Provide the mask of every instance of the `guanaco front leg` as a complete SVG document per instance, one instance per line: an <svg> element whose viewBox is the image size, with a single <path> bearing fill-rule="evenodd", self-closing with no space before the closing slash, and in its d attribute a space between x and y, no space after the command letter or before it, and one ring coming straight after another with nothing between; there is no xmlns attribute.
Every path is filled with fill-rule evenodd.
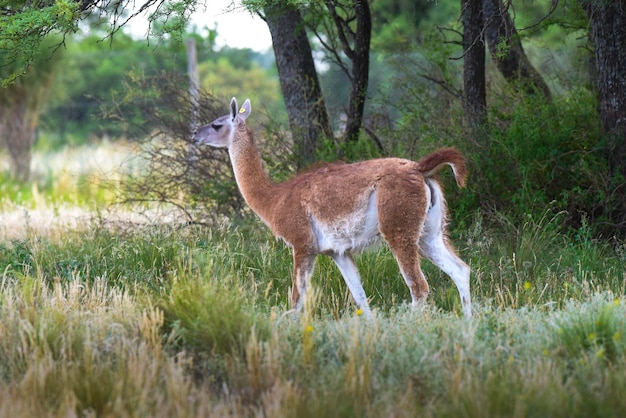
<svg viewBox="0 0 626 418"><path fill-rule="evenodd" d="M294 266L293 277L293 284L291 300L291 307L297 311L300 311L303 307L304 302L309 281L313 274L316 256L296 250L294 248L293 257Z"/></svg>
<svg viewBox="0 0 626 418"><path fill-rule="evenodd" d="M357 268L351 255L346 253L347 254L333 254L332 257L339 269L350 291L355 302L359 307L367 318L371 320L372 316L364 289L363 288L360 276Z"/></svg>

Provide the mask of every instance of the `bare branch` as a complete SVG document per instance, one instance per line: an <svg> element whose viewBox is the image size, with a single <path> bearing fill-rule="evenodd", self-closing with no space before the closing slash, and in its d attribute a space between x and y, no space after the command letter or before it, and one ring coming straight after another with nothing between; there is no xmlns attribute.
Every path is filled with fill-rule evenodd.
<svg viewBox="0 0 626 418"><path fill-rule="evenodd" d="M332 19L335 23L335 26L337 30L336 34L342 46L343 51L349 59L354 59L354 51L349 42L347 32L348 32L354 40L354 32L350 29L349 24L350 20L354 20L349 18L345 20L340 17L337 11L338 2L333 0L329 1L324 1L330 13Z"/></svg>
<svg viewBox="0 0 626 418"><path fill-rule="evenodd" d="M552 17L559 3L559 0L552 0L551 3L548 13L537 22L524 28L518 29L518 32L520 32L536 28L536 27L540 26L543 22Z"/></svg>
<svg viewBox="0 0 626 418"><path fill-rule="evenodd" d="M421 77L441 87L445 91L457 99L462 99L463 96L461 91L454 89L447 81L443 79L439 79L425 73L421 73L420 76Z"/></svg>

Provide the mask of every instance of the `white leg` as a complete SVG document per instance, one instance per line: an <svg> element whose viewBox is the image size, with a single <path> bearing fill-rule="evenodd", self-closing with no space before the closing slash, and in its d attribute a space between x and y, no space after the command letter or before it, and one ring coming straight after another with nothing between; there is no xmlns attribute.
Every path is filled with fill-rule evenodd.
<svg viewBox="0 0 626 418"><path fill-rule="evenodd" d="M447 245L444 238L446 206L442 191L439 185L435 182L430 182L429 186L431 190L431 206L427 213L425 222L419 242L419 247L420 253L447 274L454 282L459 292L464 314L467 318L471 317L470 281L470 271L469 266L460 259L451 247Z"/></svg>
<svg viewBox="0 0 626 418"><path fill-rule="evenodd" d="M332 257L339 269L356 303L363 312L363 313L369 320L372 316L364 289L363 289L360 276L351 254L334 254Z"/></svg>
<svg viewBox="0 0 626 418"><path fill-rule="evenodd" d="M444 272L453 280L459 292L460 297L464 314L467 318L471 317L470 278L470 269L454 252L451 248L446 245L441 234L425 235L420 241L420 251L424 257L440 268Z"/></svg>

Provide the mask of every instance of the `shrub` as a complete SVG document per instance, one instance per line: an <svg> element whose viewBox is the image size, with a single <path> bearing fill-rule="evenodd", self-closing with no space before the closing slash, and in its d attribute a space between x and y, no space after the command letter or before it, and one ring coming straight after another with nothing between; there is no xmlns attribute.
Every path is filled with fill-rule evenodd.
<svg viewBox="0 0 626 418"><path fill-rule="evenodd" d="M253 305L247 302L242 291L226 287L217 280L208 280L195 276L186 276L172 282L166 295L159 304L165 315L165 324L171 328L181 340L183 347L193 352L206 352L216 355L221 355L233 353L241 353L247 340L255 329L263 334L265 326L259 321L255 321L255 310Z"/></svg>

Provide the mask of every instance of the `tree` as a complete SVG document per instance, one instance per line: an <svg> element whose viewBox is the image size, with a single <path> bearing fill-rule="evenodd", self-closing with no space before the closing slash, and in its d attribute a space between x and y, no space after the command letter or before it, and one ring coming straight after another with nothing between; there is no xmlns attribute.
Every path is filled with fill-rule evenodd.
<svg viewBox="0 0 626 418"><path fill-rule="evenodd" d="M187 64L185 51L178 42L169 38L161 41L158 48L148 45L144 39L135 39L124 33L117 33L113 43L102 42L102 33L72 38L63 51L63 58L59 60L51 91L40 121L38 132L46 135L47 145L51 146L80 144L94 137L120 137L128 134L127 129L129 124L140 121L113 121L102 117L107 110L124 101L130 92L124 90L132 85L127 83L128 78L149 77L165 72L174 73L185 73ZM194 32L185 34L189 38L193 38L198 48L198 59L205 62L225 56L227 52L215 50L211 32L207 38ZM227 54L233 60L246 61L248 65L261 57L238 51L242 58ZM188 80L184 80L180 87L183 91L188 89ZM128 108L127 114L137 114Z"/></svg>
<svg viewBox="0 0 626 418"><path fill-rule="evenodd" d="M549 100L551 96L549 88L539 73L530 62L526 55L522 46L520 37L508 12L508 2L506 8L501 0L482 0L482 10L484 22L484 32L491 57L506 80L512 83L517 87L521 85L524 90L532 94L539 92Z"/></svg>
<svg viewBox="0 0 626 418"><path fill-rule="evenodd" d="M35 139L35 134L43 103L50 89L53 73L61 57L57 53L52 59L48 54L50 45L57 41L49 41L43 43L33 55L34 69L4 88L0 97L0 138L6 145L10 158L12 175L17 181L24 182L30 179L31 147ZM15 67L4 68L3 75L12 73Z"/></svg>
<svg viewBox="0 0 626 418"><path fill-rule="evenodd" d="M65 43L67 35L77 32L81 21L88 21L94 25L105 15L112 22L106 36L112 36L131 18L153 6L155 10L150 14L150 23L157 22L160 17L167 15L170 23L163 26L164 30L171 31L184 28L187 13L195 7L196 0L181 0L170 2L169 7L164 0L147 0L139 6L137 11L129 15L130 2L120 2L113 0L44 0L32 1L0 0L0 86L3 90L0 96L0 134L4 139L10 154L14 176L20 181L27 181L30 175L30 155L37 125L42 101L49 89L53 64L58 61L58 55Z"/></svg>
<svg viewBox="0 0 626 418"><path fill-rule="evenodd" d="M466 118L472 130L475 131L481 128L486 119L486 111L485 62L485 45L483 35L483 25L482 8L479 2L471 0L461 0L461 19L463 26L463 31L462 38L464 63L463 74L463 102Z"/></svg>
<svg viewBox="0 0 626 418"><path fill-rule="evenodd" d="M372 44L375 49L401 53L411 49L415 44L415 40L421 36L419 25L428 15L429 11L436 7L440 7L440 2L435 2L431 0L384 0L370 3L373 26L372 39Z"/></svg>
<svg viewBox="0 0 626 418"><path fill-rule="evenodd" d="M281 88L289 117L291 131L297 151L297 161L299 167L311 164L314 160L316 151L323 139L332 137L328 115L322 94L308 38L306 34L304 22L299 10L294 5L286 4L281 6L273 4L264 7L264 18L268 25L271 35Z"/></svg>
<svg viewBox="0 0 626 418"><path fill-rule="evenodd" d="M152 7L156 8L149 16L151 24L166 16L168 22L158 27L161 33L180 30L196 6L197 0L145 0L136 5L135 13L128 10L130 3L107 0L46 0L24 3L13 0L0 0L0 11L3 17L0 25L8 35L0 39L0 47L6 51L5 61L20 62L20 54L24 55L24 64L11 76L3 78L4 83L11 83L32 64L28 51L49 33L56 32L62 35L61 46L67 34L77 31L79 22L93 16L104 16L110 23L107 36L113 36L128 20ZM299 9L294 3L257 2L249 1L250 7L263 11L272 35L275 55L282 90L289 117L293 137L297 139L296 149L301 166L313 161L321 140L332 136L327 110L324 102L303 19ZM336 26L336 34L341 40L342 53L346 54L351 63L352 88L348 105L348 119L346 137L352 139L357 137L361 125L368 81L369 55L369 45L371 34L371 19L368 1L328 1L324 3ZM29 42L23 53L18 43L18 36L21 32ZM351 23L356 17L356 25Z"/></svg>
<svg viewBox="0 0 626 418"><path fill-rule="evenodd" d="M137 16L150 11L148 16L149 24L156 36L170 33L180 38L187 24L189 16L194 11L199 0L145 0L138 2L111 0L0 0L0 67L13 66L13 70L0 78L0 86L4 87L24 75L35 62L38 51L50 34L58 37L52 52L65 45L67 35L79 32L79 23L84 22L94 26L104 25L103 36L113 38L129 21Z"/></svg>
<svg viewBox="0 0 626 418"><path fill-rule="evenodd" d="M346 121L343 136L345 141L355 141L358 137L362 123L368 87L371 32L371 14L368 1L354 0L345 1L329 0L322 3L312 2L306 9L305 17L296 6L285 3L280 5L270 2L261 2L272 38L282 91L289 115L292 134L298 139L300 159L307 164L313 161L319 145L321 135L326 138L333 138L324 99L321 91L309 41L306 32L307 27L315 34L328 55L345 73L350 83L350 91L345 113ZM300 110L295 103L309 103Z"/></svg>
<svg viewBox="0 0 626 418"><path fill-rule="evenodd" d="M608 216L619 230L626 231L626 78L626 6L623 1L612 1L582 0L581 5L589 19L590 27L590 33L594 46L594 58L596 73L596 86L599 104L599 112L603 130L608 138L607 156L609 167L614 179L614 208Z"/></svg>
<svg viewBox="0 0 626 418"><path fill-rule="evenodd" d="M461 19L463 26L462 42L463 46L464 68L463 84L464 88L464 107L470 127L474 130L483 124L486 118L485 59L485 43L489 46L490 56L503 76L517 87L522 86L525 92L533 94L539 92L549 100L551 96L549 88L539 73L532 65L526 55L522 46L520 37L510 16L507 8L501 0L482 0L482 2L461 0Z"/></svg>
<svg viewBox="0 0 626 418"><path fill-rule="evenodd" d="M589 19L591 38L594 44L594 52L597 75L597 88L599 100L599 111L604 131L608 134L626 138L626 6L623 1L606 1L587 0L580 2Z"/></svg>
<svg viewBox="0 0 626 418"><path fill-rule="evenodd" d="M341 3L340 1L332 0L325 3L330 15L333 25L325 25L326 41L319 35L318 38L330 53L335 57L335 61L344 71L350 81L351 85L346 115L346 122L343 136L345 141L352 142L357 140L361 128L369 79L370 44L372 27L371 14L368 1L364 0L358 0ZM340 51L350 61L351 65L345 64L341 58Z"/></svg>
<svg viewBox="0 0 626 418"><path fill-rule="evenodd" d="M111 44L99 42L103 36L94 34L74 40L64 48L64 58L58 62L59 70L55 77L46 110L41 119L41 131L46 131L53 145L68 144L80 144L92 136L100 137L105 136L118 137L124 135L127 124L118 123L109 123L98 116L104 108L111 108L114 100L119 100L119 95L114 95L114 90L119 90L128 74L133 71L148 76L158 71L169 70L178 63L181 68L183 64L179 58L180 51L172 51L165 60L163 50L167 50L167 45L163 45L157 52L145 45L145 41L136 41L126 34L121 33L116 35L115 43Z"/></svg>
<svg viewBox="0 0 626 418"><path fill-rule="evenodd" d="M49 35L53 34L73 32L77 29L76 23L80 13L80 3L67 0L48 0L34 1L0 0L0 66L3 70L0 80L0 87L5 87L14 82L21 76L25 75L27 71L36 61L40 63L40 55L43 51L44 44ZM55 41L56 47L49 51L50 56L64 41L64 37L60 37Z"/></svg>

